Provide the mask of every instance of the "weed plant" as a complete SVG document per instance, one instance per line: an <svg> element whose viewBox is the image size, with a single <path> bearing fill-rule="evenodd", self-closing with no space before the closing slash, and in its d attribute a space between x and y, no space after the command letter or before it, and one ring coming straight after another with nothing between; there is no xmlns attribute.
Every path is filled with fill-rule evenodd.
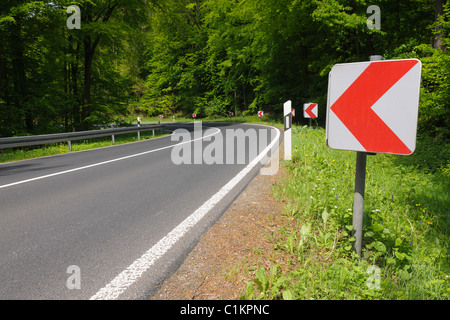
<svg viewBox="0 0 450 320"><path fill-rule="evenodd" d="M275 197L285 204L283 212L287 219L295 220L295 227L282 227L275 238L280 240L274 245L281 253L292 256L292 266L286 271L276 264L268 270L261 268L255 272L255 280L248 283L243 299L420 299L450 299L450 266L448 246L450 238L450 206L449 143L430 144L430 138L419 140L416 152L410 156L378 154L367 158L362 257L358 259L353 248L354 241L352 221L356 152L333 150L325 145L325 131L320 128L305 127L293 127L293 160L284 162L286 177L273 190Z"/></svg>

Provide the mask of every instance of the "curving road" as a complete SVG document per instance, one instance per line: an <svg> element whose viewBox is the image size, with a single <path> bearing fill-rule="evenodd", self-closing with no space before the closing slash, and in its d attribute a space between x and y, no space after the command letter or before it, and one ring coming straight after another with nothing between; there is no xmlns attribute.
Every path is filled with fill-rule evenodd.
<svg viewBox="0 0 450 320"><path fill-rule="evenodd" d="M265 126L238 124L204 124L201 133L193 131L193 124L171 124L173 131L181 126L185 128L183 137L176 135L106 148L10 163L0 165L0 299L71 299L143 299L151 295L164 278L177 267L203 234L219 217L258 172L262 165L259 157L247 151L257 142L245 140L247 155L243 164L232 164L228 160L221 164L206 164L204 158L200 164L174 164L174 157L187 159L187 151L191 150L191 163L196 163L199 151L216 157L221 155L217 143L223 139L222 158L226 158L234 144L227 144L227 133L240 130L257 132L259 141L267 135L267 140L259 145L258 154L272 143L278 148L280 136L279 131ZM234 154L236 163L239 152L235 147Z"/></svg>

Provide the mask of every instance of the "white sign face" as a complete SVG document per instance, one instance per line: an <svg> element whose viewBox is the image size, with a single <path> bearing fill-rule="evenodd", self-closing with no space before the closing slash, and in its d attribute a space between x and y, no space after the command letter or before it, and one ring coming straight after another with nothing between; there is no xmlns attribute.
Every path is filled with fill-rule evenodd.
<svg viewBox="0 0 450 320"><path fill-rule="evenodd" d="M304 105L304 118L317 118L318 116L318 104L314 103L307 103L305 104Z"/></svg>
<svg viewBox="0 0 450 320"><path fill-rule="evenodd" d="M334 149L379 153L403 154L405 155L413 153L415 149L422 63L416 59L408 59L404 60L375 61L358 63L338 64L333 67L329 75L326 134L327 145Z"/></svg>
<svg viewBox="0 0 450 320"><path fill-rule="evenodd" d="M292 103L289 99L289 101L285 102L283 106L284 116L284 159L287 160L291 160L292 152L292 118L291 114L292 108Z"/></svg>

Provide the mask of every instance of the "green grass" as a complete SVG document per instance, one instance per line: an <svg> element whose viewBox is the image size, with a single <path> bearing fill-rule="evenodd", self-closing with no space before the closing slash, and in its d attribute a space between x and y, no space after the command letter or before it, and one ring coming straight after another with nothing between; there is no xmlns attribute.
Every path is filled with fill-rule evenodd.
<svg viewBox="0 0 450 320"><path fill-rule="evenodd" d="M260 269L256 274L255 282L247 284L245 298L278 299L450 299L450 266L448 246L450 242L450 186L449 143L430 145L430 139L419 140L416 152L408 157L380 154L368 157L367 163L362 260L358 259L353 249L352 216L356 153L329 149L324 142L325 132L322 128L293 127L293 160L284 162L286 177L272 190L277 199L285 204L283 212L287 219L295 222L295 227L282 227L275 238L279 239L275 245L279 252L291 256L292 266L286 271L275 265L270 270ZM375 270L379 270L379 277L374 274Z"/></svg>

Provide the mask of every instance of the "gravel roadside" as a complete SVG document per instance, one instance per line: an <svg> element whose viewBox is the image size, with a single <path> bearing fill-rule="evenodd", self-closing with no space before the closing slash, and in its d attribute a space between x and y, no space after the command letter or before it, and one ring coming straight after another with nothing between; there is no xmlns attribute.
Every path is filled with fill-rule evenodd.
<svg viewBox="0 0 450 320"><path fill-rule="evenodd" d="M273 263L282 264L281 257L274 249L273 236L287 221L282 215L283 204L276 201L272 193L273 186L278 183L284 174L282 166L276 175L268 176L258 175L254 179L233 203L214 226L203 236L195 248L190 252L181 266L167 279L150 299L155 300L233 300L238 299L245 294L246 282L254 280L254 272L263 266L268 266Z"/></svg>

